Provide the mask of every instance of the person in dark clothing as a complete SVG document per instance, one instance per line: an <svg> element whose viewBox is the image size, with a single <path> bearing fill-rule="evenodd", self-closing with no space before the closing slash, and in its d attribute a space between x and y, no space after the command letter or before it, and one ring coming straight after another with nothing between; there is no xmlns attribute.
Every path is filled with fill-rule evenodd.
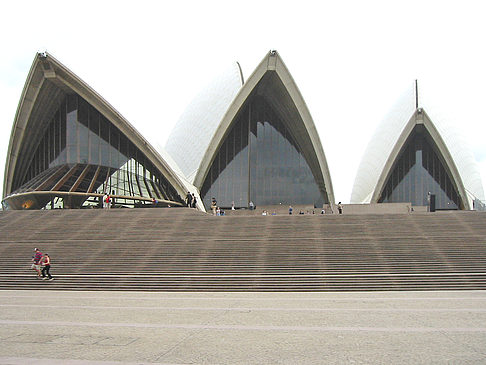
<svg viewBox="0 0 486 365"><path fill-rule="evenodd" d="M192 207L192 203L193 197L189 191L186 196L186 203L187 207Z"/></svg>
<svg viewBox="0 0 486 365"><path fill-rule="evenodd" d="M197 198L195 196L193 192L192 194L192 208L196 208Z"/></svg>
<svg viewBox="0 0 486 365"><path fill-rule="evenodd" d="M46 252L46 254L44 254L42 261L43 265L42 272L42 279L45 280L47 280L46 279L50 281L54 279L53 278L50 273L51 261L49 256Z"/></svg>

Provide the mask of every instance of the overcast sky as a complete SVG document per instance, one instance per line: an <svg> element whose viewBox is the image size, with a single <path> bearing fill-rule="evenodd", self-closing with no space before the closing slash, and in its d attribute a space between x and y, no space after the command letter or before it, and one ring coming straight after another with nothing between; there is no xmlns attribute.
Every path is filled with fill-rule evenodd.
<svg viewBox="0 0 486 365"><path fill-rule="evenodd" d="M2 2L2 18L0 24L0 43L3 52L0 58L0 180L3 184L4 167L10 134L22 89L36 52L46 50L98 92L155 146L163 145L179 117L195 95L233 62L239 61L246 80L270 48L278 51L302 93L319 132L329 166L337 201L349 202L355 175L363 153L375 129L403 92L418 78L420 87L458 118L457 126L469 142L483 177L486 182L486 50L484 37L486 33L485 8L480 1L302 1L188 1L178 2L148 1L17 1Z"/></svg>

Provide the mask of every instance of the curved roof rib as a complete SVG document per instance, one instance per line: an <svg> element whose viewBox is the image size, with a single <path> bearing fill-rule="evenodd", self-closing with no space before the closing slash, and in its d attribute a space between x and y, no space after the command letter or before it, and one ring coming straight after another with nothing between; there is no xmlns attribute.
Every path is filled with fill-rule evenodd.
<svg viewBox="0 0 486 365"><path fill-rule="evenodd" d="M139 132L117 111L88 85L51 55L47 53L38 53L34 60L24 87L16 114L8 148L3 191L3 198L11 193L16 176L22 176L29 163L29 158L37 146L35 142L39 140L48 115L58 106L56 102L60 96L76 93L96 109L133 142L136 146L164 176L182 198L187 191L183 183L167 163Z"/></svg>
<svg viewBox="0 0 486 365"><path fill-rule="evenodd" d="M312 118L304 100L296 84L277 51L270 51L259 64L238 93L224 115L206 150L194 180L196 188L201 189L211 165L239 112L252 93L264 93L272 105L287 105L291 102L294 107L279 107L280 113L284 114L294 123L289 126L300 146L318 185L331 204L334 204L334 195L329 170L322 145ZM266 88L272 89L266 93Z"/></svg>
<svg viewBox="0 0 486 365"><path fill-rule="evenodd" d="M369 143L358 170L355 180L351 197L351 203L377 203L389 176L408 138L418 124L423 125L433 140L457 188L459 196L464 205L464 209L472 209L472 200L468 191L472 190L472 195L481 200L482 190L468 187L468 183L475 176L471 176L471 163L464 152L467 147L463 142L460 147L453 143L455 149L450 149L451 141L447 140L439 125L434 124L423 108L419 108L416 96L416 89L410 88L379 126Z"/></svg>

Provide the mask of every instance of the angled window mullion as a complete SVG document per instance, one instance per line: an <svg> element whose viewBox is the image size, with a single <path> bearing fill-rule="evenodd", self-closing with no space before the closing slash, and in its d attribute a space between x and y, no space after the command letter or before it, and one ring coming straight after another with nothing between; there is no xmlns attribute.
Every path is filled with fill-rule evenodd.
<svg viewBox="0 0 486 365"><path fill-rule="evenodd" d="M125 195L129 196L133 196L133 190L131 172L131 166L132 162L131 158L128 158L127 161L124 166L124 171L126 183L126 188ZM129 149L129 146L127 146L127 149Z"/></svg>
<svg viewBox="0 0 486 365"><path fill-rule="evenodd" d="M108 195L110 192L110 188L109 190L108 185L110 176L110 172L111 168L109 168L108 167L107 172L103 185L103 192L106 193L108 187Z"/></svg>
<svg viewBox="0 0 486 365"><path fill-rule="evenodd" d="M62 167L56 170L52 175L52 176L47 179L35 189L37 191L41 191L45 189L54 184L62 173L64 169Z"/></svg>
<svg viewBox="0 0 486 365"><path fill-rule="evenodd" d="M139 195L136 191L136 185L135 187L136 182L134 178L134 174L132 172L128 171L127 174L129 181L129 186L130 196L135 196Z"/></svg>
<svg viewBox="0 0 486 365"><path fill-rule="evenodd" d="M131 165L131 161L130 159L127 163L125 172L128 189L128 194L129 196L133 196L135 195L134 190L132 184L131 171L130 167Z"/></svg>
<svg viewBox="0 0 486 365"><path fill-rule="evenodd" d="M143 179L145 185L150 198L153 198L153 195L149 183L148 183L146 178L144 176Z"/></svg>
<svg viewBox="0 0 486 365"><path fill-rule="evenodd" d="M69 192L71 192L76 191L76 190L81 183L84 178L86 175L90 167L90 165L86 165L86 166L73 185L70 189Z"/></svg>
<svg viewBox="0 0 486 365"><path fill-rule="evenodd" d="M78 165L76 164L69 169L69 171L64 174L64 175L50 191L58 191L64 184L74 173L77 169Z"/></svg>
<svg viewBox="0 0 486 365"><path fill-rule="evenodd" d="M161 192L163 199L169 199L170 195L167 188L166 189L165 182L163 181L164 180L160 181L159 186L158 184L159 189Z"/></svg>
<svg viewBox="0 0 486 365"><path fill-rule="evenodd" d="M163 199L163 197L156 182L152 180L150 180L150 182L156 195L159 199Z"/></svg>
<svg viewBox="0 0 486 365"><path fill-rule="evenodd" d="M101 169L101 166L98 166L87 191L87 193L91 193L97 180L97 178Z"/></svg>
<svg viewBox="0 0 486 365"><path fill-rule="evenodd" d="M141 197L143 197L143 194L139 180L138 174L135 174L135 177L139 191Z"/></svg>

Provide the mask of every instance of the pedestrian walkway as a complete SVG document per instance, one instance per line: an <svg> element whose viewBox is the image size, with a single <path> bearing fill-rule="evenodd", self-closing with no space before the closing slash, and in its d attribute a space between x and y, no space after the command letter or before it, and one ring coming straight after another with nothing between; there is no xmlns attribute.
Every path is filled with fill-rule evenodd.
<svg viewBox="0 0 486 365"><path fill-rule="evenodd" d="M92 292L28 290L24 291L0 290L0 364L72 365L157 364L339 364L347 363L384 364L475 363L486 363L486 291L455 291L320 293L204 292L179 293L157 292Z"/></svg>

